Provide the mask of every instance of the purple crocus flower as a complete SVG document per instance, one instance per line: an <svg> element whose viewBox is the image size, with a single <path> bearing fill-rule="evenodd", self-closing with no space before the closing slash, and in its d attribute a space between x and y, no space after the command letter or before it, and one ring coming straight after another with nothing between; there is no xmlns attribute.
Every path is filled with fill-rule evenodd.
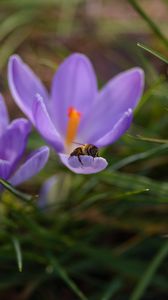
<svg viewBox="0 0 168 300"><path fill-rule="evenodd" d="M0 93L0 178L7 180L13 185L17 185L25 181L36 174L43 168L46 163L48 159L49 153L49 149L46 145L42 147L30 154L24 162L22 160L30 131L31 131L31 123L27 120L23 118L19 118L9 123L9 119L7 110L2 96Z"/></svg>
<svg viewBox="0 0 168 300"><path fill-rule="evenodd" d="M142 94L144 83L144 75L142 69L137 67L121 73L110 80L100 92L98 90L95 72L88 58L82 54L75 53L71 55L60 65L53 79L50 96L39 79L25 63L16 55L11 56L9 61L8 78L11 92L16 102L20 108L32 122L43 137L56 151L60 157L61 161L71 170L76 173L86 174L99 172L107 167L107 161L101 157L94 157L86 155L80 156L80 161L77 156L70 156L70 153L81 144L92 144L98 147L103 147L115 142L129 127L132 120L133 110L136 106Z"/></svg>

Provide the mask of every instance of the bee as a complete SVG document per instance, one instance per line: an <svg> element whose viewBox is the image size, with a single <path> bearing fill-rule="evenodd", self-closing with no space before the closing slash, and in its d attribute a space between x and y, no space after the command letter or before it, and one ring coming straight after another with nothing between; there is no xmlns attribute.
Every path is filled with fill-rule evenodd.
<svg viewBox="0 0 168 300"><path fill-rule="evenodd" d="M70 157L73 156L77 156L80 163L83 164L81 160L80 156L85 155L92 156L94 158L99 156L98 149L95 145L89 144L84 144L82 145L81 143L81 146L74 149L70 155Z"/></svg>

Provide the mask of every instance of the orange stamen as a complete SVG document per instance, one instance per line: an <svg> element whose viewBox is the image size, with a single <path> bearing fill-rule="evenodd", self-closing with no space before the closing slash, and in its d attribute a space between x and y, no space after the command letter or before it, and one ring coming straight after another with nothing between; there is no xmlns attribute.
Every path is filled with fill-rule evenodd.
<svg viewBox="0 0 168 300"><path fill-rule="evenodd" d="M70 107L68 110L68 116L69 118L67 126L66 139L66 144L69 146L74 140L77 134L77 131L79 126L81 115L82 114L75 109L76 108Z"/></svg>

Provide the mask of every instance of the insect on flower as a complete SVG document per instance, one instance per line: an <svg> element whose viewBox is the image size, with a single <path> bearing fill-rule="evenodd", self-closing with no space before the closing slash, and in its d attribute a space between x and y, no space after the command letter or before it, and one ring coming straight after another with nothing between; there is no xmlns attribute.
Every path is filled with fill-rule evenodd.
<svg viewBox="0 0 168 300"><path fill-rule="evenodd" d="M95 145L89 144L83 144L85 145L81 145L81 146L76 148L70 153L70 157L75 156L77 156L80 163L83 165L82 161L80 157L82 155L86 155L94 157L92 158L99 157L98 150L98 149Z"/></svg>
<svg viewBox="0 0 168 300"><path fill-rule="evenodd" d="M20 108L27 116L42 136L55 150L58 154L63 164L75 173L84 174L88 174L100 172L107 167L108 163L104 158L93 154L93 149L85 145L95 145L95 154L98 148L104 147L113 143L123 135L130 126L133 118L133 111L137 105L142 95L144 83L144 74L142 69L138 67L125 71L117 75L113 78L103 87L101 91L98 91L96 76L92 64L84 54L76 53L71 55L61 64L53 78L50 95L40 80L24 62L16 55L12 55L9 60L8 75L9 86L14 99L17 104ZM83 146L77 148L74 144L75 140Z"/></svg>

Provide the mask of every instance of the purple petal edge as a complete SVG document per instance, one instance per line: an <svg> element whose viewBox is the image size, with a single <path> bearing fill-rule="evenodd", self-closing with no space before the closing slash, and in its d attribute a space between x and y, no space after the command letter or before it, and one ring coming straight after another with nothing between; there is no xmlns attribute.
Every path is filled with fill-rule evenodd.
<svg viewBox="0 0 168 300"><path fill-rule="evenodd" d="M119 120L124 113L130 108L133 110L137 105L141 97L143 91L144 83L144 73L141 68L135 67L119 74L112 78L102 89L99 93L97 100L94 105L90 110L90 114L81 122L81 127L83 127L81 138L89 143L93 140L91 139L98 140L111 131L111 130Z"/></svg>
<svg viewBox="0 0 168 300"><path fill-rule="evenodd" d="M59 154L59 156L63 164L69 169L73 172L79 174L90 174L97 173L103 170L107 167L108 163L107 162L104 158L100 157L93 158L93 157L85 155L86 156L80 156L80 158L82 162L82 165L77 156L69 157L69 155L65 154Z"/></svg>
<svg viewBox="0 0 168 300"><path fill-rule="evenodd" d="M1 159L3 156L3 158L11 163L11 166L13 170L20 159L25 149L29 133L30 133L31 127L31 123L27 120L23 118L18 118L20 119L16 119L10 123L7 127L6 131L4 133L0 138L0 147Z"/></svg>
<svg viewBox="0 0 168 300"><path fill-rule="evenodd" d="M10 89L11 92L15 101L22 111L28 116L30 120L34 123L32 112L32 106L34 101L34 97L36 93L40 93L46 102L48 101L48 95L47 91L40 80L33 72L29 66L23 62L21 58L17 55L15 54L10 57L8 64L8 82Z"/></svg>
<svg viewBox="0 0 168 300"><path fill-rule="evenodd" d="M119 120L112 129L112 130L108 132L108 133L98 140L93 142L97 147L104 147L115 142L117 140L127 131L130 126L132 121L133 115L132 109L131 108L127 110Z"/></svg>
<svg viewBox="0 0 168 300"><path fill-rule="evenodd" d="M15 173L10 179L9 182L13 185L15 186L18 185L32 177L41 171L41 170L45 165L47 163L49 156L49 148L46 146L44 146L40 148L32 153L28 158L19 168Z"/></svg>
<svg viewBox="0 0 168 300"><path fill-rule="evenodd" d="M62 152L64 148L63 142L53 123L52 122L42 98L41 95L37 94L35 97L35 102L33 108L33 114L35 122L35 126L45 140L58 152Z"/></svg>
<svg viewBox="0 0 168 300"><path fill-rule="evenodd" d="M3 96L0 93L0 134L1 136L4 132L4 131L6 128L9 122L9 118L7 109L5 103Z"/></svg>
<svg viewBox="0 0 168 300"><path fill-rule="evenodd" d="M0 159L0 178L7 180L9 175L11 171L11 164L7 161Z"/></svg>

